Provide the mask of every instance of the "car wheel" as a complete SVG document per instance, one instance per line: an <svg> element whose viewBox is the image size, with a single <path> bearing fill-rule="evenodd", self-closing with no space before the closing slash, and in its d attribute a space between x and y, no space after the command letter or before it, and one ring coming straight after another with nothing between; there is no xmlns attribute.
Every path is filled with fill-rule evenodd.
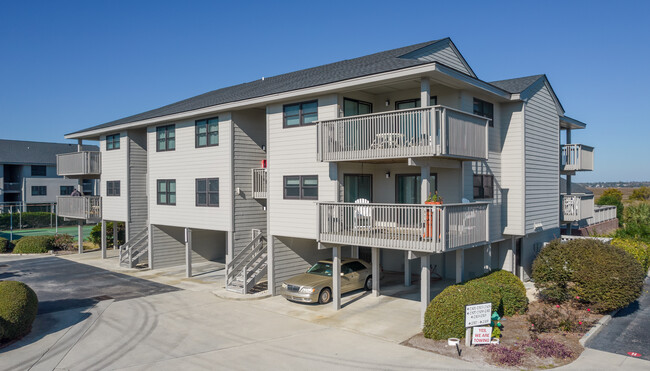
<svg viewBox="0 0 650 371"><path fill-rule="evenodd" d="M368 276L365 282L364 289L367 291L371 291L372 289L372 276Z"/></svg>
<svg viewBox="0 0 650 371"><path fill-rule="evenodd" d="M320 292L319 296L318 301L320 304L325 304L331 301L332 297L331 295L331 291L329 288L325 288Z"/></svg>

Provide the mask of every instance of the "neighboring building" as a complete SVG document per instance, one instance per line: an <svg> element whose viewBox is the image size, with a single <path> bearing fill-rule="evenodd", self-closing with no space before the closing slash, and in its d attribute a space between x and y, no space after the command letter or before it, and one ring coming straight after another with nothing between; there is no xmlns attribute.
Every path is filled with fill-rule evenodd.
<svg viewBox="0 0 650 371"><path fill-rule="evenodd" d="M9 205L19 206L23 211L32 210L38 210L49 211L49 205L57 202L57 197L63 195L69 195L78 184L76 180L65 179L57 174L56 163L57 154L77 151L77 145L70 144L9 140L0 140L0 208L5 208ZM90 195L96 193L95 182L88 180L82 184L84 194ZM97 146L83 146L87 150L98 150Z"/></svg>
<svg viewBox="0 0 650 371"><path fill-rule="evenodd" d="M121 259L128 265L147 261L151 269L187 263L190 276L192 261L226 259L228 288L245 291L266 275L271 293L278 294L284 279L302 272L319 259L334 259L334 303L339 308L340 257L358 257L372 261L375 278L381 265L385 271L404 272L405 284L410 285L411 273L421 273L423 311L430 299L429 268L434 264L445 277L463 281L495 267L510 270L525 280L530 274L531 264L543 243L560 236L560 223L567 222L560 206L560 174L593 168L593 147L561 144L560 131L566 129L569 144L571 130L585 128L585 124L566 116L545 74L488 83L478 78L449 37L268 78L218 90L152 110L66 135L70 139L100 140L103 221L126 221L130 258ZM437 191L444 199L443 205L423 205L429 194ZM374 280L374 294L379 294L378 282Z"/></svg>

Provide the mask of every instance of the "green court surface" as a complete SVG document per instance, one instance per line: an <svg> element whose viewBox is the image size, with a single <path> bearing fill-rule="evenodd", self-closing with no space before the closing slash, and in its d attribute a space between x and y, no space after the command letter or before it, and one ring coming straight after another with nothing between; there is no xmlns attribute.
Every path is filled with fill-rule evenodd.
<svg viewBox="0 0 650 371"><path fill-rule="evenodd" d="M13 231L13 240L16 240L22 237L29 236L52 235L56 234L56 228L43 228L39 229L21 229L23 230L15 229ZM77 239L77 226L67 226L58 228L58 233L63 234L68 234L73 236L76 241ZM87 225L83 227L83 233L84 239L87 239L94 225ZM0 237L8 239L10 238L10 230L4 230L0 232Z"/></svg>

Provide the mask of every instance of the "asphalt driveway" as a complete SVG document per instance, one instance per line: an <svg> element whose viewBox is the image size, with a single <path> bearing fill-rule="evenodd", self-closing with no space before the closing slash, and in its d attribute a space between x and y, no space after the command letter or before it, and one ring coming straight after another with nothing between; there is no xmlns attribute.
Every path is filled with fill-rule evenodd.
<svg viewBox="0 0 650 371"><path fill-rule="evenodd" d="M169 292L179 290L174 287L106 270L96 267L53 256L40 257L2 256L0 260L0 280L14 280L23 282L30 286L37 294L39 301L39 314L49 313L74 308L93 306L98 301L110 299L123 300Z"/></svg>
<svg viewBox="0 0 650 371"><path fill-rule="evenodd" d="M597 333L595 337L589 340L585 345L589 348L627 356L627 352L633 352L641 354L640 359L650 360L650 342L648 342L648 334L650 334L650 281L646 278L642 295L639 299L617 313L606 326Z"/></svg>

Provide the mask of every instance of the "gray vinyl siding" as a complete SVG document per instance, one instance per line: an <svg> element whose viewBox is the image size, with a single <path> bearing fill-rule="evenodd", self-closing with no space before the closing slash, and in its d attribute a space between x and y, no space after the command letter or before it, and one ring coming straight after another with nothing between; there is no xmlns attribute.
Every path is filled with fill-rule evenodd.
<svg viewBox="0 0 650 371"><path fill-rule="evenodd" d="M147 227L148 214L147 191L147 142L146 129L134 130L128 132L128 151L129 155L128 162L128 173L129 221L130 225L128 229L129 235L129 239L142 230Z"/></svg>
<svg viewBox="0 0 650 371"><path fill-rule="evenodd" d="M261 167L261 163L266 157L266 153L262 148L266 143L266 115L264 110L250 110L232 113L234 146L233 151L234 187L240 189L240 195L234 195L234 230L233 234L234 244L234 255L238 254L251 240L251 229L259 229L266 236L267 223L265 206L267 200L257 200L252 197L252 188L251 169Z"/></svg>
<svg viewBox="0 0 650 371"><path fill-rule="evenodd" d="M177 266L186 264L185 245L185 228L157 225L152 225L153 243L153 264L156 269ZM225 257L225 232L201 230L192 230L192 237L193 248L192 255L192 264L210 261L223 261Z"/></svg>
<svg viewBox="0 0 650 371"><path fill-rule="evenodd" d="M525 227L526 233L534 232L534 225L541 222L544 230L559 227L559 118L555 103L544 80L540 79L531 89L531 95L525 106L525 212L526 216Z"/></svg>
<svg viewBox="0 0 650 371"><path fill-rule="evenodd" d="M421 61L432 62L438 62L464 73L475 77L474 73L471 71L463 60L459 53L456 52L449 41L445 42L439 42L412 52L403 56L402 58L416 59Z"/></svg>
<svg viewBox="0 0 650 371"><path fill-rule="evenodd" d="M273 261L275 280L274 279L276 289L280 287L283 281L295 275L303 273L312 265L319 260L326 259L331 259L332 250L328 249L318 250L317 243L315 240L285 237L278 237L274 236L273 253Z"/></svg>

